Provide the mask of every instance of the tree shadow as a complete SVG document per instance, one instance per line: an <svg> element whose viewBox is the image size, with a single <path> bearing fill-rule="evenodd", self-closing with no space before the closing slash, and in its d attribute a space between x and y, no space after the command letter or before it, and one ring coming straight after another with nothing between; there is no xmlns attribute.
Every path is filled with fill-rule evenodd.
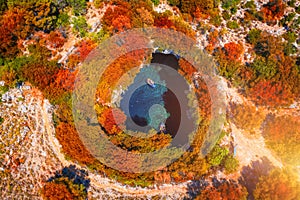
<svg viewBox="0 0 300 200"><path fill-rule="evenodd" d="M243 167L241 171L241 176L239 179L240 184L246 187L249 195L248 194L248 199L251 200L253 200L254 199L253 192L255 189L256 185L259 181L259 178L262 176L267 175L270 170L274 168L274 166L269 160L267 157L262 157L260 160L252 161L250 165L246 166Z"/></svg>
<svg viewBox="0 0 300 200"><path fill-rule="evenodd" d="M209 184L209 182L204 179L199 179L201 180L194 180L189 183L188 182L187 189L187 194L188 196L183 199L187 200L190 199L194 199L200 194L201 190L205 189Z"/></svg>
<svg viewBox="0 0 300 200"><path fill-rule="evenodd" d="M75 184L79 185L83 185L86 193L90 185L90 179L86 178L88 177L88 172L84 170L77 169L75 165L70 165L69 167L65 167L61 170L56 172L54 176L48 179L48 182L64 177L68 178L70 180Z"/></svg>

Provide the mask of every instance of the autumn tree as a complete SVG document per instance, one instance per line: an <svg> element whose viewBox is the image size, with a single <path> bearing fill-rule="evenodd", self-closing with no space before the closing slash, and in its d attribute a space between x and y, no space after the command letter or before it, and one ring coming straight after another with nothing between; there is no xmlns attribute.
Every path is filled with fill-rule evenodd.
<svg viewBox="0 0 300 200"><path fill-rule="evenodd" d="M261 11L263 14L263 20L268 23L274 23L274 20L278 20L283 16L286 5L282 0L272 0L270 1L262 7Z"/></svg>
<svg viewBox="0 0 300 200"><path fill-rule="evenodd" d="M240 185L236 182L232 180L216 180L218 183L218 185L208 186L201 190L199 195L195 199L202 200L211 200L211 199L215 200L219 199L228 200L246 200L248 194L246 188Z"/></svg>
<svg viewBox="0 0 300 200"><path fill-rule="evenodd" d="M132 24L133 23L135 27L145 27L150 26L154 24L154 18L151 12L152 11L150 11L143 7L141 7L136 9L136 14L134 16L133 20Z"/></svg>
<svg viewBox="0 0 300 200"><path fill-rule="evenodd" d="M103 17L102 21L105 29L112 33L119 32L121 32L128 29L132 27L131 21L132 17L132 12L130 8L130 4L126 2L118 2L117 5L114 6L114 8L110 7L107 9Z"/></svg>
<svg viewBox="0 0 300 200"><path fill-rule="evenodd" d="M42 194L43 199L50 200L50 199L53 200L73 200L74 198L73 194L69 191L66 185L62 183L57 183L50 182L46 183L43 189L41 194Z"/></svg>
<svg viewBox="0 0 300 200"><path fill-rule="evenodd" d="M259 130L265 118L265 116L263 112L259 109L258 110L255 106L244 104L230 104L230 113L229 117L232 121L237 127L245 130L250 132L250 134L252 133L254 134L256 130Z"/></svg>
<svg viewBox="0 0 300 200"><path fill-rule="evenodd" d="M56 128L56 136L58 140L62 146L63 152L67 155L80 162L86 164L91 164L95 161L93 157L90 153L85 147L80 138L74 126L68 123L61 122Z"/></svg>
<svg viewBox="0 0 300 200"><path fill-rule="evenodd" d="M267 146L271 149L285 162L291 165L299 165L300 158L298 153L296 153L300 151L300 146L298 141L300 136L300 117L296 116L287 115L276 117L273 115L269 115L266 120L263 129L262 133L266 141Z"/></svg>
<svg viewBox="0 0 300 200"><path fill-rule="evenodd" d="M63 36L62 33L56 30L57 31L51 31L49 35L47 35L46 39L45 37L46 41L46 45L47 45L52 48L61 48L64 44L66 40Z"/></svg>
<svg viewBox="0 0 300 200"><path fill-rule="evenodd" d="M265 176L260 177L258 184L257 183L256 188L254 191L254 195L255 199L287 199L285 200L299 199L300 197L300 184L298 180L298 176L290 169L280 169L276 168L267 175Z"/></svg>
<svg viewBox="0 0 300 200"><path fill-rule="evenodd" d="M27 37L29 31L27 26L26 28L25 24L25 16L26 12L24 9L18 8L13 8L8 10L3 14L1 19L0 20L0 38L1 42L0 44L1 56L8 57L14 57L19 51L17 47L17 43L18 39L22 38L22 39Z"/></svg>
<svg viewBox="0 0 300 200"><path fill-rule="evenodd" d="M121 132L122 130L122 126L124 129L124 123L126 120L126 116L120 109L114 108L115 109L107 108L109 109L105 109L101 114L99 120L100 123L105 129L108 134L117 134Z"/></svg>
<svg viewBox="0 0 300 200"><path fill-rule="evenodd" d="M286 105L292 102L292 100L294 96L287 88L288 87L280 83L268 80L263 80L261 81L260 81L253 87L248 90L248 93L252 101L259 105L272 106L272 107L282 105Z"/></svg>
<svg viewBox="0 0 300 200"><path fill-rule="evenodd" d="M244 51L243 46L242 44L238 44L234 42L229 42L231 43L226 43L224 46L224 50L226 55L229 60L234 61L240 60L240 58L243 52Z"/></svg>

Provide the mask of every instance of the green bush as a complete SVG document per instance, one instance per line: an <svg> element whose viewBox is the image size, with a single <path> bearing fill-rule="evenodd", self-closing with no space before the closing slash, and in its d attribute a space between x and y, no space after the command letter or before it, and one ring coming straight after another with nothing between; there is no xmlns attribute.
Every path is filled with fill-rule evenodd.
<svg viewBox="0 0 300 200"><path fill-rule="evenodd" d="M247 1L244 6L244 8L252 9L256 9L256 6L253 0L249 1Z"/></svg>
<svg viewBox="0 0 300 200"><path fill-rule="evenodd" d="M295 4L296 0L291 0L287 2L288 5L292 7L295 7Z"/></svg>
<svg viewBox="0 0 300 200"><path fill-rule="evenodd" d="M233 6L230 10L230 11L232 14L236 14L238 9L236 6L234 8Z"/></svg>
<svg viewBox="0 0 300 200"><path fill-rule="evenodd" d="M225 169L225 173L229 174L234 172L238 169L239 165L239 161L234 157L231 155L227 155L223 162L223 164Z"/></svg>
<svg viewBox="0 0 300 200"><path fill-rule="evenodd" d="M296 41L297 37L297 35L293 32L290 31L288 32L283 35L284 39L285 39L290 43L294 43Z"/></svg>
<svg viewBox="0 0 300 200"><path fill-rule="evenodd" d="M298 6L295 10L299 15L300 13L300 6Z"/></svg>
<svg viewBox="0 0 300 200"><path fill-rule="evenodd" d="M57 26L68 26L70 23L70 16L66 13L62 12L64 13L60 13L57 20Z"/></svg>
<svg viewBox="0 0 300 200"><path fill-rule="evenodd" d="M216 145L212 150L207 157L207 159L208 163L212 166L219 166L222 162L224 158L228 155L229 151L226 149L218 145Z"/></svg>
<svg viewBox="0 0 300 200"><path fill-rule="evenodd" d="M297 53L297 47L293 45L293 44L288 42L285 46L284 49L284 53L286 56L290 56L289 55Z"/></svg>
<svg viewBox="0 0 300 200"><path fill-rule="evenodd" d="M260 58L256 58L251 65L252 69L253 68L257 75L258 76L264 79L269 79L269 80L273 78L277 73L278 72L278 68L276 62L270 59Z"/></svg>
<svg viewBox="0 0 300 200"><path fill-rule="evenodd" d="M216 26L220 26L222 21L221 16L219 15L215 15L217 16L213 16L210 20L210 23Z"/></svg>
<svg viewBox="0 0 300 200"><path fill-rule="evenodd" d="M180 0L167 0L168 4L172 5L173 6L178 6L180 4Z"/></svg>
<svg viewBox="0 0 300 200"><path fill-rule="evenodd" d="M73 11L73 14L77 16L81 15L86 14L87 10L87 7L86 0L67 0L67 4L71 6Z"/></svg>
<svg viewBox="0 0 300 200"><path fill-rule="evenodd" d="M240 2L240 0L222 0L222 8L227 10L231 8L236 7Z"/></svg>
<svg viewBox="0 0 300 200"><path fill-rule="evenodd" d="M227 23L227 27L231 29L235 29L239 28L239 24L235 21L228 21Z"/></svg>
<svg viewBox="0 0 300 200"><path fill-rule="evenodd" d="M228 11L224 10L222 14L222 16L224 19L225 20L229 20L231 17L231 15Z"/></svg>
<svg viewBox="0 0 300 200"><path fill-rule="evenodd" d="M0 86L0 95L4 94L5 93L9 90L9 87L5 86ZM1 95L0 97L1 99Z"/></svg>
<svg viewBox="0 0 300 200"><path fill-rule="evenodd" d="M246 38L247 41L251 44L255 45L258 41L260 37L262 31L258 29L254 29L250 30Z"/></svg>
<svg viewBox="0 0 300 200"><path fill-rule="evenodd" d="M4 118L0 117L0 125L4 122Z"/></svg>
<svg viewBox="0 0 300 200"><path fill-rule="evenodd" d="M152 2L155 6L159 5L160 1L161 0L151 0Z"/></svg>
<svg viewBox="0 0 300 200"><path fill-rule="evenodd" d="M72 20L73 26L73 31L79 33L81 37L83 37L87 34L88 26L86 19L82 16L78 16L80 17L77 17Z"/></svg>

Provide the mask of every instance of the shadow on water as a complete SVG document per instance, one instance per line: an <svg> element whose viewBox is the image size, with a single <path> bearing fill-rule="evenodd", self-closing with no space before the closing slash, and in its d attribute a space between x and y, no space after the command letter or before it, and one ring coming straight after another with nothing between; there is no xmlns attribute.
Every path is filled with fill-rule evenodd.
<svg viewBox="0 0 300 200"><path fill-rule="evenodd" d="M163 98L165 103L165 107L167 111L170 115L166 122L166 126L167 132L171 134L173 138L176 136L175 144L184 144L188 143L188 134L194 132L195 121L188 115L188 111L190 108L188 104L187 91L189 91L189 86L186 80L181 76L177 73L172 74L167 68L162 67L159 73L161 79L166 81L166 88L171 88L168 86L176 86L176 92L169 89L164 93ZM179 68L178 58L174 54L153 53L152 58L153 56L151 63L156 63L169 66L177 71ZM180 132L178 132L180 126L182 126ZM180 111L184 111L183 113Z"/></svg>
<svg viewBox="0 0 300 200"><path fill-rule="evenodd" d="M157 63L171 67L176 70L178 70L180 67L178 61L178 60L175 55L171 54L158 53L154 53L153 52L152 57L151 63Z"/></svg>
<svg viewBox="0 0 300 200"><path fill-rule="evenodd" d="M148 122L146 118L142 117L141 117L138 115L134 115L132 118L133 121L138 125L144 127L148 125Z"/></svg>

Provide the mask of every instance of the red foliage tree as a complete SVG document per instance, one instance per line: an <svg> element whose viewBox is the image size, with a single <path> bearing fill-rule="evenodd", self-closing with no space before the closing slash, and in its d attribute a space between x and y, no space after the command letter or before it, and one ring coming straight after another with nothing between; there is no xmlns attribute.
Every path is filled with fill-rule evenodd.
<svg viewBox="0 0 300 200"><path fill-rule="evenodd" d="M228 43L227 42L224 46L225 53L228 59L232 61L240 60L240 56L242 55L243 51L244 51L243 46L242 44L239 44L232 42Z"/></svg>
<svg viewBox="0 0 300 200"><path fill-rule="evenodd" d="M53 31L47 36L46 41L46 45L50 46L52 48L61 48L64 44L66 40L59 31Z"/></svg>
<svg viewBox="0 0 300 200"><path fill-rule="evenodd" d="M96 47L95 41L94 43L92 40L85 40L81 41L78 45L76 45L78 49L77 50L78 54L79 52L80 58L79 56L80 60L80 61L84 61L92 50Z"/></svg>
<svg viewBox="0 0 300 200"><path fill-rule="evenodd" d="M282 0L270 0L269 2L262 7L261 12L263 13L263 17L264 21L268 22L272 22L279 19L283 16L286 5L285 4Z"/></svg>
<svg viewBox="0 0 300 200"><path fill-rule="evenodd" d="M253 87L254 88L249 89L249 95L250 97L256 104L261 105L275 106L282 105L287 105L285 104L291 103L291 99L293 99L293 95L285 86L280 83L271 81L272 80L263 80L259 82Z"/></svg>
<svg viewBox="0 0 300 200"><path fill-rule="evenodd" d="M105 29L108 30L113 33L114 32L119 32L127 29L132 27L131 22L132 16L132 12L130 8L130 4L126 2L117 2L118 5L111 7L108 8L105 13L102 19L104 26Z"/></svg>
<svg viewBox="0 0 300 200"><path fill-rule="evenodd" d="M68 91L69 91L73 90L75 79L78 72L78 70L76 70L72 72L69 70L65 69L61 69L56 73L55 77L55 81L54 83L56 87L60 87L65 90Z"/></svg>
<svg viewBox="0 0 300 200"><path fill-rule="evenodd" d="M27 32L25 26L25 10L17 8L13 8L8 10L2 15L2 17L0 21L0 47L1 53L2 55L10 57L16 55L17 52L18 54L17 42L19 38L24 38L27 36Z"/></svg>
<svg viewBox="0 0 300 200"><path fill-rule="evenodd" d="M235 200L246 199L248 193L247 193L246 189L235 182L231 180L228 181L220 182L220 185L216 187L210 186L207 187L203 190L202 190L200 194L196 199L207 200L214 199L231 200Z"/></svg>
<svg viewBox="0 0 300 200"><path fill-rule="evenodd" d="M58 183L50 182L46 183L42 191L42 195L43 199L52 200L73 200L74 198L74 196L72 194L64 184L60 183Z"/></svg>
<svg viewBox="0 0 300 200"><path fill-rule="evenodd" d="M100 124L104 127L108 134L117 134L121 132L124 125L124 123L126 120L126 116L121 110L116 108L112 109L113 108L107 108L109 109L105 109L104 112L100 115L99 120Z"/></svg>
<svg viewBox="0 0 300 200"><path fill-rule="evenodd" d="M162 28L171 28L175 29L175 26L173 22L166 16L160 16L156 18L155 18L154 22L154 26Z"/></svg>

